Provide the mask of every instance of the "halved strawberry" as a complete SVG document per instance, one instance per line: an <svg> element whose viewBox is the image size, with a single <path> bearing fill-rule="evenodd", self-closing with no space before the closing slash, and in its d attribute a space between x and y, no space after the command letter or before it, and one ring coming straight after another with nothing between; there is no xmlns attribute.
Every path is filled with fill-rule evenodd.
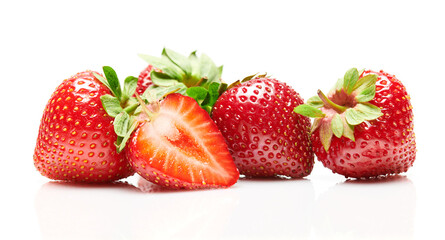
<svg viewBox="0 0 445 240"><path fill-rule="evenodd" d="M170 188L185 188L189 189L204 188L228 187L234 184L239 178L239 174L222 135L206 111L200 107L195 99L175 93L169 95L151 112L145 109L145 114L139 114L139 125L133 133L127 146L130 163L139 175L152 182Z"/></svg>

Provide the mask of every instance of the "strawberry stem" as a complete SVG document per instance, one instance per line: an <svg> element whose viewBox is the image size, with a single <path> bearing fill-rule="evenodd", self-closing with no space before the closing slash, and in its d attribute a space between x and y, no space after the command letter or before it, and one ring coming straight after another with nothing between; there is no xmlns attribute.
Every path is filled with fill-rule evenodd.
<svg viewBox="0 0 445 240"><path fill-rule="evenodd" d="M181 89L179 88L177 88L164 94L160 99L162 99L166 97L168 95L176 92Z"/></svg>
<svg viewBox="0 0 445 240"><path fill-rule="evenodd" d="M335 110L339 113L341 113L347 110L347 108L343 106L341 106L333 102L319 89L318 88L317 94L323 102L325 107L327 107L331 108Z"/></svg>
<svg viewBox="0 0 445 240"><path fill-rule="evenodd" d="M126 112L129 114L133 113L135 111L139 105L140 104L132 104L132 105L125 107L124 110Z"/></svg>
<svg viewBox="0 0 445 240"><path fill-rule="evenodd" d="M203 77L193 86L200 86L201 84L204 80L208 80L208 78L207 77Z"/></svg>
<svg viewBox="0 0 445 240"><path fill-rule="evenodd" d="M148 116L150 120L152 120L154 116L153 112L152 112L147 108L145 103L137 93L135 93L135 96L138 101L140 104L142 108L142 111Z"/></svg>

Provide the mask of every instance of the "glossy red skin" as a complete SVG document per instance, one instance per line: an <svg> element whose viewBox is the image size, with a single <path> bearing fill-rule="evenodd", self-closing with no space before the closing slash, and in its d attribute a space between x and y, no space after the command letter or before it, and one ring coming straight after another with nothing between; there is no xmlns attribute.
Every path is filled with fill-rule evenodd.
<svg viewBox="0 0 445 240"><path fill-rule="evenodd" d="M135 131L127 144L129 161L137 173L149 181L167 188L180 189L219 188L232 186L239 179L239 173L229 152L223 137L207 112L200 107L194 99L177 93L168 95L161 103L159 111L152 120L142 122ZM179 133L178 135L170 135L171 131ZM222 171L224 176L220 175Z"/></svg>
<svg viewBox="0 0 445 240"><path fill-rule="evenodd" d="M34 156L34 165L41 174L51 179L78 182L109 182L130 176L134 173L124 153L117 154L115 144L116 137L113 126L113 118L107 115L102 106L100 96L111 92L95 78L92 71L85 71L77 74L61 83L54 92L46 105L40 125Z"/></svg>
<svg viewBox="0 0 445 240"><path fill-rule="evenodd" d="M311 174L314 162L314 156L310 140L310 120L306 117L293 112L294 108L303 103L303 99L289 86L275 79L257 78L234 87L222 94L215 104L212 113L212 117L228 143L229 149L241 174L253 177L272 177L280 175L296 178L300 178Z"/></svg>
<svg viewBox="0 0 445 240"><path fill-rule="evenodd" d="M136 91L137 94L142 95L148 87L152 85L154 83L152 83L150 75L152 70L153 70L153 66L152 65L148 65L140 74L138 78L137 86Z"/></svg>
<svg viewBox="0 0 445 240"><path fill-rule="evenodd" d="M375 177L380 175L395 174L405 172L412 166L416 156L416 149L415 136L413 130L413 114L409 96L403 84L394 76L382 71L376 72L370 70L366 70L361 77L371 74L378 74L378 80L376 84L376 94L374 99L370 103L381 108L383 116L368 123L363 123L355 127L354 134L356 142L344 137L340 138L333 137L328 153L324 149L321 143L319 135L319 130L314 131L312 135L312 139L314 150L318 159L326 167L337 173L353 178L366 178Z"/></svg>

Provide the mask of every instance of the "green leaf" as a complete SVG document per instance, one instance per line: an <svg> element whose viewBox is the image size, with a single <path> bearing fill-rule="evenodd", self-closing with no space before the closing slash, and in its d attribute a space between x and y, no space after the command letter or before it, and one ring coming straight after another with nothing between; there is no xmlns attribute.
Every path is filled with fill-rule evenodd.
<svg viewBox="0 0 445 240"><path fill-rule="evenodd" d="M251 80L255 78L256 78L259 73L255 73L255 74L244 77L242 80L237 80L237 82L243 83Z"/></svg>
<svg viewBox="0 0 445 240"><path fill-rule="evenodd" d="M220 78L221 77L223 70L223 65L222 65L218 67L217 67Z"/></svg>
<svg viewBox="0 0 445 240"><path fill-rule="evenodd" d="M233 82L226 88L229 89L230 89L242 83L240 80L237 80Z"/></svg>
<svg viewBox="0 0 445 240"><path fill-rule="evenodd" d="M101 96L100 98L103 106L108 115L112 117L116 117L119 113L123 111L122 107L120 106L120 102L117 98L112 96L108 94Z"/></svg>
<svg viewBox="0 0 445 240"><path fill-rule="evenodd" d="M362 91L360 94L356 95L355 100L358 102L363 103L371 101L375 96L375 86L371 87L370 87Z"/></svg>
<svg viewBox="0 0 445 240"><path fill-rule="evenodd" d="M130 105L123 110L128 113L129 114L135 115L134 114L134 113L137 108L138 106L139 108L139 104L132 104Z"/></svg>
<svg viewBox="0 0 445 240"><path fill-rule="evenodd" d="M358 125L363 122L365 121L365 120L362 113L353 108L349 108L343 113L345 113L345 117L348 124L353 125Z"/></svg>
<svg viewBox="0 0 445 240"><path fill-rule="evenodd" d="M311 127L311 129L310 133L312 134L315 130L319 128L322 122L323 118L315 118Z"/></svg>
<svg viewBox="0 0 445 240"><path fill-rule="evenodd" d="M378 117L382 116L381 109L374 105L367 103L358 103L354 108L350 108L345 111L345 117L347 121L350 125L357 125L365 121L373 120L378 118Z"/></svg>
<svg viewBox="0 0 445 240"><path fill-rule="evenodd" d="M213 106L216 102L220 95L219 93L219 89L221 84L214 82L209 85L208 91L209 101L204 105L210 106L212 108Z"/></svg>
<svg viewBox="0 0 445 240"><path fill-rule="evenodd" d="M113 68L112 68L108 66L104 66L103 69L104 75L105 75L111 91L119 100L120 102L122 94L120 83L118 79L117 75Z"/></svg>
<svg viewBox="0 0 445 240"><path fill-rule="evenodd" d="M378 75L370 74L358 80L353 89L353 91L356 95L355 98L357 102L367 102L373 99L375 96L377 76Z"/></svg>
<svg viewBox="0 0 445 240"><path fill-rule="evenodd" d="M343 87L348 94L350 94L352 91L354 86L359 78L359 73L357 69L356 68L352 68L346 72L344 76L344 78Z"/></svg>
<svg viewBox="0 0 445 240"><path fill-rule="evenodd" d="M294 112L295 112L304 116L315 118L318 118L325 117L325 115L321 110L314 107L310 106L306 104L301 104L303 105L300 105L295 108L294 107Z"/></svg>
<svg viewBox="0 0 445 240"><path fill-rule="evenodd" d="M136 109L133 114L136 115L138 115L142 113L142 107L139 105Z"/></svg>
<svg viewBox="0 0 445 240"><path fill-rule="evenodd" d="M203 108L210 114L212 110L214 105L218 99L220 95L221 88L223 88L227 87L227 84L224 85L226 86L220 86L224 84L222 84L214 82L212 83L211 83L208 89L208 92L204 100L202 101L201 106Z"/></svg>
<svg viewBox="0 0 445 240"><path fill-rule="evenodd" d="M127 134L129 125L130 117L125 111L123 111L117 115L114 120L114 124L113 122L115 132L118 136L123 137Z"/></svg>
<svg viewBox="0 0 445 240"><path fill-rule="evenodd" d="M208 84L209 84L213 82L220 82L220 78L221 76L220 71L222 71L222 69L218 69L212 60L207 55L203 54L201 54L200 61L200 68L201 76L203 77L207 77L208 81L207 80Z"/></svg>
<svg viewBox="0 0 445 240"><path fill-rule="evenodd" d="M118 150L121 143L122 143L123 137L117 136L116 142L114 144L117 148ZM121 151L117 151L118 153Z"/></svg>
<svg viewBox="0 0 445 240"><path fill-rule="evenodd" d="M308 99L306 104L315 108L320 108L324 106L324 104L322 100L321 100L319 96L314 96Z"/></svg>
<svg viewBox="0 0 445 240"><path fill-rule="evenodd" d="M123 94L127 99L124 100L126 100L130 97L135 93L137 86L138 78L131 76L130 76L125 79L124 84Z"/></svg>
<svg viewBox="0 0 445 240"><path fill-rule="evenodd" d="M199 63L200 65L199 59L196 54L196 51L195 51L191 53L188 58L190 62L192 70L191 75L192 78L196 79L200 79L201 77L200 72L200 68Z"/></svg>
<svg viewBox="0 0 445 240"><path fill-rule="evenodd" d="M178 80L174 79L173 79L168 75L164 73L153 71L152 71L150 75L151 79L153 83L154 84L158 86L165 87L177 85L179 83Z"/></svg>
<svg viewBox="0 0 445 240"><path fill-rule="evenodd" d="M157 87L153 85L147 88L145 92L143 93L141 97L143 97L152 101L157 100L159 100L164 96L170 93L176 92L185 95L186 93L187 88L183 83L179 83L176 85L164 87Z"/></svg>
<svg viewBox="0 0 445 240"><path fill-rule="evenodd" d="M188 58L191 60L197 60L198 58L196 54L197 51L196 50L190 53Z"/></svg>
<svg viewBox="0 0 445 240"><path fill-rule="evenodd" d="M328 152L331 142L333 134L330 124L325 123L321 123L320 130L320 140L326 152Z"/></svg>
<svg viewBox="0 0 445 240"><path fill-rule="evenodd" d="M148 102L152 102L160 99L163 95L160 95L158 99L157 94L158 91L170 87L159 87L154 85L150 85L144 92L140 97Z"/></svg>
<svg viewBox="0 0 445 240"><path fill-rule="evenodd" d="M187 96L188 96L194 99L200 104L201 104L206 97L208 93L208 90L203 87L199 87L200 86L196 87L192 87L187 89L186 92Z"/></svg>
<svg viewBox="0 0 445 240"><path fill-rule="evenodd" d="M359 103L353 108L362 114L363 119L366 120L373 120L383 115L380 108L376 106L369 103Z"/></svg>
<svg viewBox="0 0 445 240"><path fill-rule="evenodd" d="M186 57L172 50L165 48L164 47L162 54L171 60L171 62L172 62L181 69L182 69L187 76L191 76L192 74L192 67L190 63Z"/></svg>
<svg viewBox="0 0 445 240"><path fill-rule="evenodd" d="M128 131L126 133L121 140L117 149L118 154L119 153L123 150L126 145L126 143L129 139L133 131L135 130L139 123L132 117L130 121L132 122L130 127Z"/></svg>
<svg viewBox="0 0 445 240"><path fill-rule="evenodd" d="M165 57L166 58L160 58L148 55L143 54L139 54L139 58L140 57L147 62L152 65L156 68L162 70L163 73L169 76L173 79L182 80L185 73L179 68L176 65L169 61L169 59Z"/></svg>
<svg viewBox="0 0 445 240"><path fill-rule="evenodd" d="M350 140L355 141L354 132L354 126L348 124L344 117L342 117L343 129L343 136L345 136L347 138L352 139Z"/></svg>
<svg viewBox="0 0 445 240"><path fill-rule="evenodd" d="M93 75L103 84L109 89L110 89L110 86L107 81L104 77L94 72L93 71Z"/></svg>
<svg viewBox="0 0 445 240"><path fill-rule="evenodd" d="M343 89L344 83L344 78L339 78L336 83L334 87L335 90L337 91L341 91L342 87Z"/></svg>
<svg viewBox="0 0 445 240"><path fill-rule="evenodd" d="M331 121L331 126L333 133L337 138L341 138L343 134L343 123L341 118L339 114L337 112L333 117Z"/></svg>

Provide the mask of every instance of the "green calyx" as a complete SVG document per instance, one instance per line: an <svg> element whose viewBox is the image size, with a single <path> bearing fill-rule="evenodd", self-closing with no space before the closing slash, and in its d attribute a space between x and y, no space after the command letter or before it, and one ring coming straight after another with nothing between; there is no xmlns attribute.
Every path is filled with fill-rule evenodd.
<svg viewBox="0 0 445 240"><path fill-rule="evenodd" d="M257 74L250 75L245 77L241 80L238 80L234 82L227 87L227 89L230 89L242 83L249 81L253 79L264 78L268 78L271 76L267 76L267 73L263 74L255 73Z"/></svg>
<svg viewBox="0 0 445 240"><path fill-rule="evenodd" d="M114 130L117 136L117 139L115 143L118 153L122 151L131 135L131 134L136 128L138 124L137 117L140 111L140 104L133 96L137 87L138 78L130 76L125 79L123 88L121 88L120 82L114 69L108 66L103 66L104 77L98 74L94 74L97 79L111 90L111 94L102 95L100 98L103 106L108 115L114 118L113 124Z"/></svg>
<svg viewBox="0 0 445 240"><path fill-rule="evenodd" d="M293 112L309 117L315 118L311 132L320 129L320 139L325 150L328 152L333 136L338 138L345 137L355 141L354 132L354 127L364 122L374 120L382 116L381 108L369 103L375 97L377 76L373 74L360 77L364 71L358 71L355 67L346 72L343 78L339 79L334 87L327 96L322 91L318 90L317 95L308 99L307 103L297 106Z"/></svg>
<svg viewBox="0 0 445 240"><path fill-rule="evenodd" d="M194 98L199 104L203 108L210 114L213 106L218 98L227 88L227 84L221 82L222 66L217 67L211 59L207 55L203 54L199 57L196 55L196 51L192 52L188 57L184 56L169 49L164 48L161 57L157 57L143 54L138 55L157 70L151 72L150 76L153 83L142 96L149 97L148 95L159 97L163 96L167 93L176 92Z"/></svg>

